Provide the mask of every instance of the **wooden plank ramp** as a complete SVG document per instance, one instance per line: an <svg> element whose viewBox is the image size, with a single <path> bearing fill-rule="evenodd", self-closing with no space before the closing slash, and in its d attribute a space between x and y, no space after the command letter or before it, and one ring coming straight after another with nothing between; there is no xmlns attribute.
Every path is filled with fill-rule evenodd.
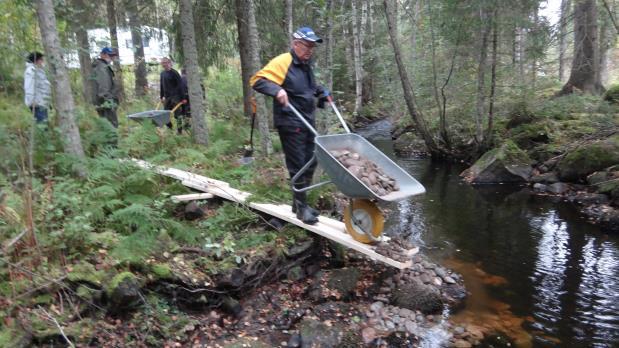
<svg viewBox="0 0 619 348"><path fill-rule="evenodd" d="M214 197L214 195L210 193L197 193L193 194L177 195L171 196L172 201L177 202L181 202L197 200L203 200L210 199Z"/></svg>
<svg viewBox="0 0 619 348"><path fill-rule="evenodd" d="M280 204L245 202L251 194L231 187L228 183L178 169L154 165L148 162L137 159L131 159L135 164L142 168L152 170L158 173L181 181L183 185L203 192L229 200L247 205L252 208L283 220L315 233L368 256L372 260L379 261L402 270L411 267L413 261L403 262L397 261L386 256L376 253L374 246L356 241L347 233L343 222L319 215L319 222L313 225L306 224L299 220L292 212L290 205ZM407 251L411 255L418 253L418 247ZM382 236L386 242L388 237Z"/></svg>

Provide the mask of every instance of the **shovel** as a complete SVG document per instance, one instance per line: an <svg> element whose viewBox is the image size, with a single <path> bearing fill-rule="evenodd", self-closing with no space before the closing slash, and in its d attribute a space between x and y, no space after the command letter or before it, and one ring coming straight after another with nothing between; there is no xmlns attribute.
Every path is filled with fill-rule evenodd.
<svg viewBox="0 0 619 348"><path fill-rule="evenodd" d="M244 165L250 164L254 160L253 155L254 150L253 143L253 136L255 123L257 106L256 105L256 101L254 97L251 98L252 116L251 124L250 137L249 144L245 144L243 157L240 159L240 163Z"/></svg>

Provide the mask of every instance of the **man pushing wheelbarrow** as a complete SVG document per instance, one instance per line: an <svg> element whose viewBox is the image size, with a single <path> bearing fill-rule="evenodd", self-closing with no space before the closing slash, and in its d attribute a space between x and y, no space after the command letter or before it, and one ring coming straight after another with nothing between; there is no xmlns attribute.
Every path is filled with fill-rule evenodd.
<svg viewBox="0 0 619 348"><path fill-rule="evenodd" d="M261 93L274 97L273 105L274 123L279 133L291 182L293 197L292 209L298 219L307 224L317 224L319 212L308 205L306 192L310 189L329 183L335 184L340 191L349 198L350 203L344 212L344 221L347 231L355 240L365 243L373 243L381 240L384 218L376 203L397 201L425 192L424 187L384 154L363 138L351 133L333 102L328 90L316 84L311 65L311 58L316 45L322 41L311 28L301 27L293 35L290 52L277 56L249 80L253 89ZM316 100L319 107L323 107L325 101L329 102L346 131L346 134L328 135L319 136L315 128L315 116ZM319 162L331 180L310 186L315 168Z"/></svg>
<svg viewBox="0 0 619 348"><path fill-rule="evenodd" d="M329 93L325 88L317 84L314 77L311 58L317 44L322 43L322 39L317 36L310 27L301 27L293 34L290 51L274 58L261 70L256 73L250 80L253 90L274 97L273 106L274 125L278 131L285 156L285 161L290 177L293 178L305 164L309 162L314 152L314 135L294 114L288 106L292 105L301 112L310 125L315 126L315 120L316 98L323 104ZM306 192L293 192L293 198L292 211L296 212L297 218L308 224L315 224L318 220L318 211L308 205ZM311 182L316 165L315 163L305 171L304 176L294 185L299 189L307 187Z"/></svg>

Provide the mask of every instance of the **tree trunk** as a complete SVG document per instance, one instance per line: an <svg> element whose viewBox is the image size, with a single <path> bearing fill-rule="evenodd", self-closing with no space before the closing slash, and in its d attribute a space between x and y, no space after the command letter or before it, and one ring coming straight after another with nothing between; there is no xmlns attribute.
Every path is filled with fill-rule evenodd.
<svg viewBox="0 0 619 348"><path fill-rule="evenodd" d="M251 56L249 38L247 4L247 0L235 0L235 5L239 46L243 97L243 110L246 117L250 120L252 113L251 99L252 93L252 89L249 82L253 72L251 68Z"/></svg>
<svg viewBox="0 0 619 348"><path fill-rule="evenodd" d="M355 79L355 104L353 113L358 116L362 107L363 88L362 90L363 82L363 65L361 53L362 40L358 21L357 10L357 0L351 0L351 12L353 43L353 56Z"/></svg>
<svg viewBox="0 0 619 348"><path fill-rule="evenodd" d="M326 78L327 82L327 87L331 92L333 89L333 45L334 47L333 40L333 0L326 0L326 26L325 49L325 55L326 65L325 69L327 74Z"/></svg>
<svg viewBox="0 0 619 348"><path fill-rule="evenodd" d="M574 10L574 56L572 62L571 71L569 79L560 92L559 95L571 94L576 89L589 93L596 94L600 94L604 89L600 82L599 65L599 49L598 38L597 9L595 0L580 0L576 2Z"/></svg>
<svg viewBox="0 0 619 348"><path fill-rule="evenodd" d="M483 147L486 149L490 148L493 142L493 136L492 134L493 130L494 108L496 85L496 69L498 61L497 60L498 34L498 12L499 11L495 10L493 15L492 26L492 46L491 69L491 82L489 99L488 116L488 120L485 138Z"/></svg>
<svg viewBox="0 0 619 348"><path fill-rule="evenodd" d="M192 120L192 131L195 142L204 146L208 145L208 134L205 113L206 109L203 103L205 97L202 90L201 83L201 76L199 68L198 55L196 46L193 17L192 0L180 0L180 17L182 44L184 56L184 63L187 73L187 78L189 97L189 101L191 106Z"/></svg>
<svg viewBox="0 0 619 348"><path fill-rule="evenodd" d="M258 71L262 67L260 56L261 51L259 34L255 14L255 7L254 0L246 0L248 5L248 24L249 40L251 57L250 62L251 72L252 74ZM266 104L265 97L261 94L254 92L257 104L257 119L258 127L261 137L261 148L264 155L269 157L273 152L273 148L269 126L269 115Z"/></svg>
<svg viewBox="0 0 619 348"><path fill-rule="evenodd" d="M349 40L350 34L350 25L349 21L343 21L341 26L342 30L342 38L344 38L344 45L346 66L347 76L354 76L354 63L353 54L354 50L352 40ZM346 6L348 0L341 0L340 12L340 16L346 17L345 15L347 10Z"/></svg>
<svg viewBox="0 0 619 348"><path fill-rule="evenodd" d="M571 0L562 0L561 5L561 13L559 26L559 81L563 82L565 74L566 54L568 43L567 36L568 18L570 14L571 6Z"/></svg>
<svg viewBox="0 0 619 348"><path fill-rule="evenodd" d="M480 24L481 22L480 35L481 39L477 73L477 87L476 106L475 129L475 139L478 144L482 143L483 139L483 121L485 113L485 72L487 69L487 58L488 38L490 30L490 25L491 17L489 19L485 9L481 9L481 13Z"/></svg>
<svg viewBox="0 0 619 348"><path fill-rule="evenodd" d="M293 0L284 0L285 4L284 5L284 27L286 35L286 36L289 40L292 36L293 30L294 30L293 25Z"/></svg>
<svg viewBox="0 0 619 348"><path fill-rule="evenodd" d="M599 54L599 75L598 79L603 86L608 80L608 53L613 47L616 40L616 33L612 25L611 21L613 17L607 16L603 16L600 27Z"/></svg>
<svg viewBox="0 0 619 348"><path fill-rule="evenodd" d="M82 18L88 13L89 9L83 0L74 0L72 3L73 7L73 11L70 12L70 17L68 21L71 28L75 34L76 40L78 57L80 68L80 72L82 84L82 95L85 102L90 104L92 97L92 86L91 82L92 68L92 62L90 56L90 47L87 30L84 26Z"/></svg>
<svg viewBox="0 0 619 348"><path fill-rule="evenodd" d="M64 152L80 161L84 161L85 157L82 145L79 130L75 119L74 110L74 102L67 70L65 63L62 56L62 51L59 38L56 29L56 19L52 0L37 0L37 15L42 39L52 77L52 85L54 89L54 102L63 139L63 144ZM85 169L80 162L76 167L77 171L80 176L85 176Z"/></svg>
<svg viewBox="0 0 619 348"><path fill-rule="evenodd" d="M245 113L248 119L252 117L251 97L256 98L256 117L258 130L260 134L260 140L262 155L269 156L273 151L269 128L267 110L264 97L253 92L250 86L249 81L251 76L260 69L260 55L259 36L255 16L255 9L253 0L235 0L236 7L237 25L239 40L239 50L241 58L241 68L244 98Z"/></svg>
<svg viewBox="0 0 619 348"><path fill-rule="evenodd" d="M405 100L409 112L415 124L417 130L423 139L428 151L433 155L439 155L440 151L428 129L424 119L417 109L415 104L413 88L407 74L406 68L402 60L401 50L399 44L397 30L397 24L396 9L397 3L390 0L383 0L383 3L386 15L388 31L400 77Z"/></svg>
<svg viewBox="0 0 619 348"><path fill-rule="evenodd" d="M148 86L146 66L143 43L141 30L141 23L138 11L138 1L129 0L127 3L127 9L133 47L134 58L135 92L136 97L141 97L145 95Z"/></svg>
<svg viewBox="0 0 619 348"><path fill-rule="evenodd" d="M110 33L111 47L117 52L119 52L119 44L118 40L117 27L116 12L114 0L106 0L107 18L108 28ZM125 97L123 76L122 75L122 68L121 64L120 59L115 59L113 62L115 73L116 85L117 83L119 94L119 99L122 101Z"/></svg>
<svg viewBox="0 0 619 348"><path fill-rule="evenodd" d="M91 82L92 68L92 63L90 55L90 49L87 30L78 24L75 29L75 33L78 46L78 54L82 84L82 90L83 98L86 103L90 103L92 99L92 86Z"/></svg>

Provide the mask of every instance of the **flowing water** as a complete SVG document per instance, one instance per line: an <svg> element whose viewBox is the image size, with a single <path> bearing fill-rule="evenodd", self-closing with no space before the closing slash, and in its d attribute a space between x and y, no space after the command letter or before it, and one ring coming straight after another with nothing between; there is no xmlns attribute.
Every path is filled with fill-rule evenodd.
<svg viewBox="0 0 619 348"><path fill-rule="evenodd" d="M420 245L423 251L437 261L462 274L469 294L464 310L450 314L450 319L462 324L489 325L509 335L518 346L528 347L581 346L604 347L619 347L619 236L605 234L597 227L586 222L574 207L555 198L533 196L525 187L502 185L471 186L461 181L458 175L464 167L425 160L395 159L390 141L385 132L391 125L378 123L362 134L394 159L426 187L426 194L387 207L387 234L407 236L412 241Z"/></svg>

